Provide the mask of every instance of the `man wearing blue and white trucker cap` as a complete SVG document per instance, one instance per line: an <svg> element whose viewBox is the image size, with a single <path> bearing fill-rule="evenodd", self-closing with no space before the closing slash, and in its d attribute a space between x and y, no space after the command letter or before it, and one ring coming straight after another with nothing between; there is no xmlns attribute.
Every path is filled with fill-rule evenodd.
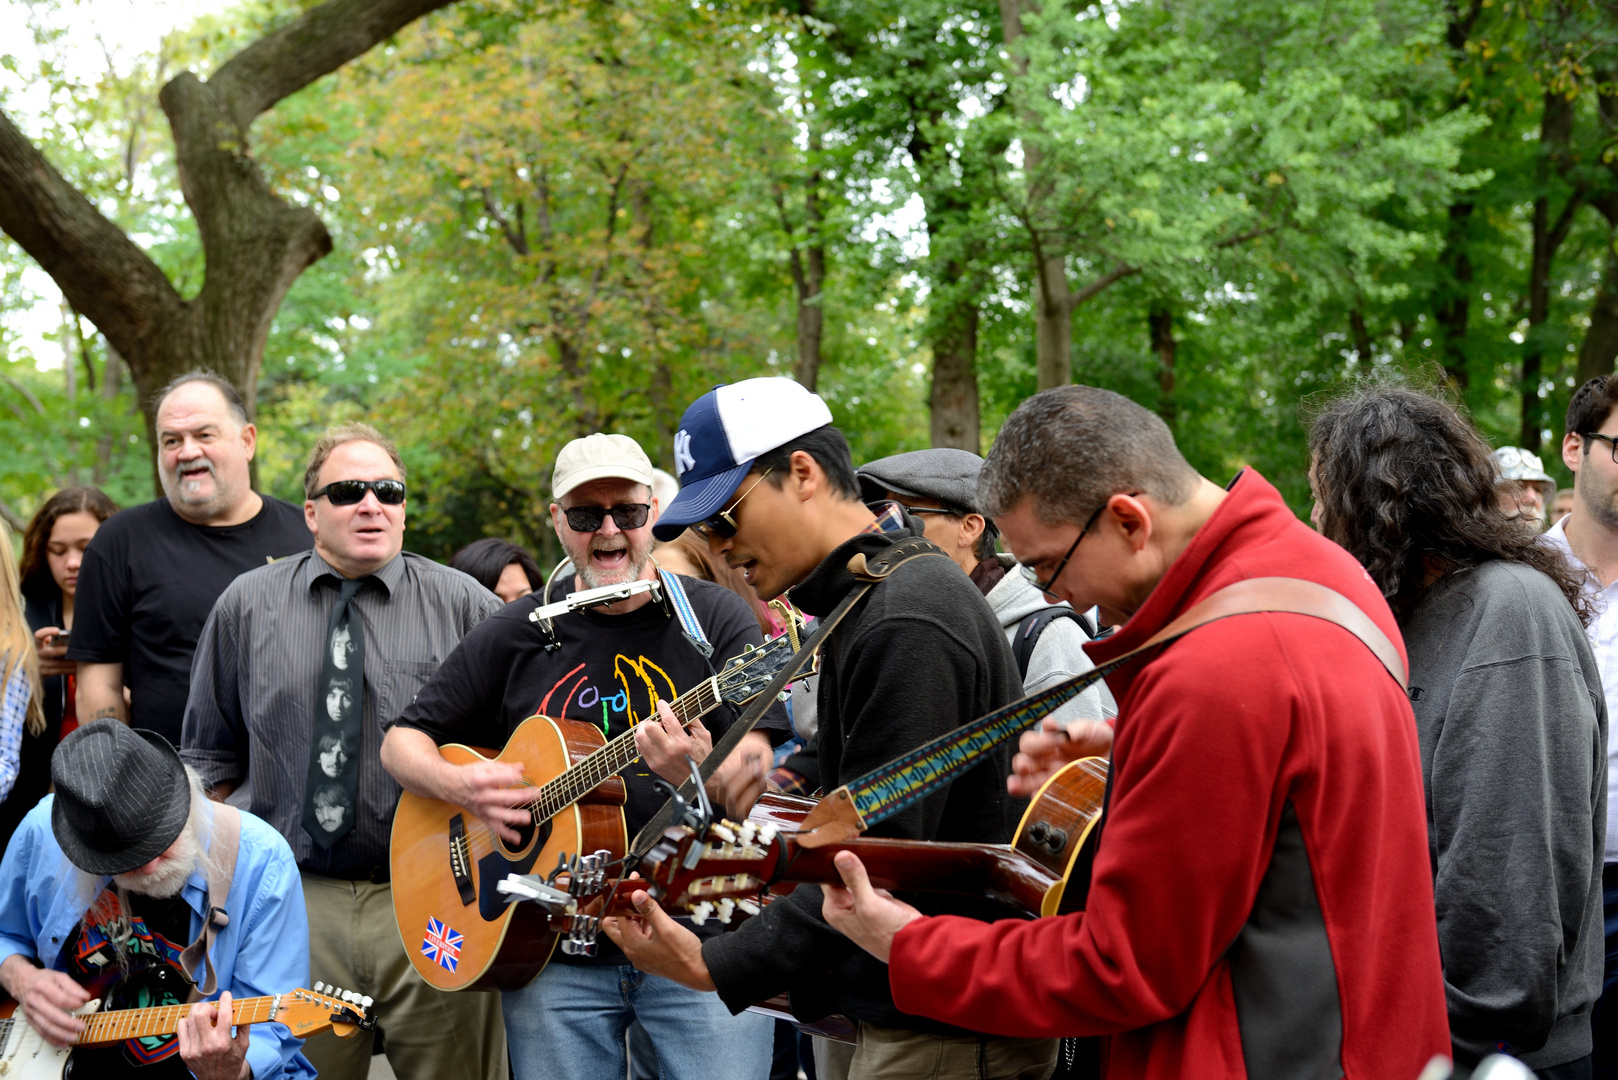
<svg viewBox="0 0 1618 1080"><path fill-rule="evenodd" d="M656 529L666 536L690 525L767 600L787 590L800 609L823 617L857 585L846 564L857 553L872 558L902 539L923 536L921 524L894 505L876 515L862 503L847 442L821 399L787 378L760 378L714 389L687 409L676 435L675 456L683 488ZM1055 1065L1055 1041L993 1038L901 1013L893 1004L886 968L824 922L818 886L801 885L732 932L701 942L654 906L642 907L643 920L608 920L609 931L636 966L700 990L715 990L732 1011L790 990L793 1009L806 1021L839 1011L860 1025L859 1045L850 1052L843 1044L816 1043L817 1072L823 1080L899 1075L1043 1080ZM817 743L787 765L829 790L1021 695L1016 665L998 622L961 568L941 553L904 562L849 613L823 647ZM1008 745L992 760L872 828L872 835L921 840L1006 842L1023 806L1004 787L1012 752ZM653 766L679 751L664 725L637 727L637 747ZM930 909L989 918L991 910L977 900L936 896L912 898ZM733 788L728 801L744 801Z"/></svg>

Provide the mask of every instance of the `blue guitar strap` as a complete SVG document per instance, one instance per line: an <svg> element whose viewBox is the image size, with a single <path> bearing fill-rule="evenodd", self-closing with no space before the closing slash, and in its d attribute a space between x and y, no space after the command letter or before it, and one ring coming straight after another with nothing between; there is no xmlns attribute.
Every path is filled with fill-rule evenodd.
<svg viewBox="0 0 1618 1080"><path fill-rule="evenodd" d="M659 568L658 573L664 592L682 628L682 634L704 658L711 658L714 646L708 641L678 576Z"/></svg>

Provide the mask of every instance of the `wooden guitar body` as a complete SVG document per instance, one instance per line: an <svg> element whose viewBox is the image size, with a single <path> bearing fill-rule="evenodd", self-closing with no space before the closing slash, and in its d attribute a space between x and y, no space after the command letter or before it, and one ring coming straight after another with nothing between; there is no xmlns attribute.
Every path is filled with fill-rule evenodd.
<svg viewBox="0 0 1618 1080"><path fill-rule="evenodd" d="M544 821L523 830L520 845L508 847L483 822L456 805L404 792L394 818L390 855L394 908L404 948L417 972L432 985L443 990L521 988L533 979L550 959L560 936L551 930L548 915L536 904L508 903L495 886L509 874L549 873L562 857L608 850L612 861L623 857L627 849L627 831L622 809L626 796L623 780L615 776ZM522 763L525 785L536 787L560 775L605 745L601 730L581 722L535 715L522 723L499 754L452 743L439 748L444 759L457 765L489 760Z"/></svg>

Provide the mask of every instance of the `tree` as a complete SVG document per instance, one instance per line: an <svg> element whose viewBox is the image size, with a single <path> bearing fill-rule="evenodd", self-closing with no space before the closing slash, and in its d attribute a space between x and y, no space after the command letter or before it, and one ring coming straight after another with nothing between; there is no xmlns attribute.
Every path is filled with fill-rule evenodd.
<svg viewBox="0 0 1618 1080"><path fill-rule="evenodd" d="M156 262L65 178L2 110L0 114L0 227L50 274L74 309L90 319L129 366L141 401L166 381L189 368L209 367L228 377L253 402L265 343L275 314L290 285L305 268L331 251L330 235L314 211L289 204L271 189L249 151L253 120L281 100L351 60L448 0L327 0L268 33L226 61L205 81L187 70L165 83L158 97L174 139L179 182L201 239L205 275L197 295L184 297ZM155 420L148 406L146 419L149 437Z"/></svg>

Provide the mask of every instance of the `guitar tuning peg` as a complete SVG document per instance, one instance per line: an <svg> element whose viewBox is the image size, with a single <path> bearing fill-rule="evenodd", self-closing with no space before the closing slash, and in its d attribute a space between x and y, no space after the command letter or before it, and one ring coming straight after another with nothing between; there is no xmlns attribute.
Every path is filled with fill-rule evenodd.
<svg viewBox="0 0 1618 1080"><path fill-rule="evenodd" d="M736 842L736 834L725 822L716 822L712 827L712 832L727 844Z"/></svg>
<svg viewBox="0 0 1618 1080"><path fill-rule="evenodd" d="M773 843L776 838L778 830L775 824L771 823L765 823L759 829L758 834L758 838L763 844L768 845Z"/></svg>
<svg viewBox="0 0 1618 1080"><path fill-rule="evenodd" d="M688 908L692 922L698 926L703 926L715 909L712 902L704 900Z"/></svg>
<svg viewBox="0 0 1618 1080"><path fill-rule="evenodd" d="M757 824L750 820L743 822L739 829L739 835L740 839L743 844L751 844L756 836L758 829Z"/></svg>
<svg viewBox="0 0 1618 1080"><path fill-rule="evenodd" d="M317 993L324 993L324 983L318 980L315 980L312 985L313 990Z"/></svg>
<svg viewBox="0 0 1618 1080"><path fill-rule="evenodd" d="M727 896L719 901L717 909L717 915L720 923L728 925L731 921L734 912L736 908L736 902Z"/></svg>
<svg viewBox="0 0 1618 1080"><path fill-rule="evenodd" d="M743 899L737 901L737 908L745 914L750 916L757 915L761 909L759 903L751 899Z"/></svg>
<svg viewBox="0 0 1618 1080"><path fill-rule="evenodd" d="M369 1009L373 1003L373 998L368 995L361 998L360 1005L364 1008Z"/></svg>

